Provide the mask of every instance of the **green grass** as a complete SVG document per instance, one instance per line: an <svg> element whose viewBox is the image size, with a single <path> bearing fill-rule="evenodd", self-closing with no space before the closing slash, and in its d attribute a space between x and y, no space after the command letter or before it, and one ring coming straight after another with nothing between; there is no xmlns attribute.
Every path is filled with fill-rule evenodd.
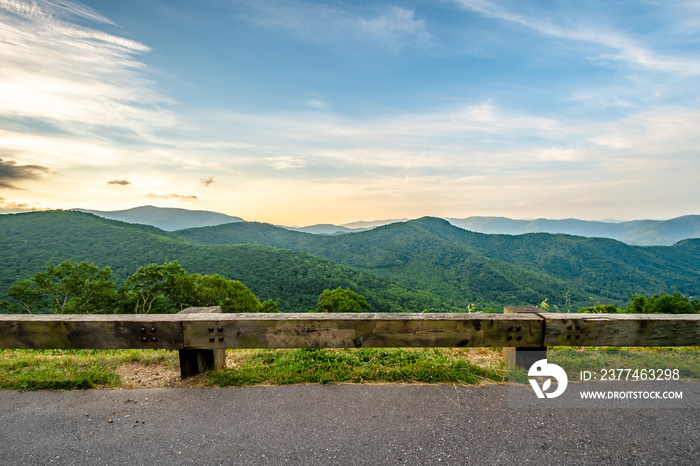
<svg viewBox="0 0 700 466"><path fill-rule="evenodd" d="M700 380L700 347L652 347L648 348L634 347L556 347L548 349L547 359L548 363L557 364L565 370L570 380L578 380L581 371L599 371L603 369L630 369L632 373L636 369L677 369L681 379L688 380ZM527 369L510 370L509 381L515 383L528 383Z"/></svg>
<svg viewBox="0 0 700 466"><path fill-rule="evenodd" d="M487 381L504 382L508 373L500 361L479 366L469 361L476 350L461 349L302 349L280 350L242 350L228 351L235 367L205 374L203 378L208 386L283 385L305 383L350 383L379 382L472 384ZM177 351L154 350L0 350L0 389L23 390L69 390L116 387L120 385L119 377L115 372L118 366L133 362L145 364L163 364L171 368L177 368Z"/></svg>
<svg viewBox="0 0 700 466"><path fill-rule="evenodd" d="M177 353L161 350L0 350L0 389L13 390L78 390L102 387L117 387L120 383L115 370L119 365L131 362L140 362L147 365L157 363L172 365L176 363Z"/></svg>
<svg viewBox="0 0 700 466"><path fill-rule="evenodd" d="M236 367L209 374L210 383L219 386L280 385L307 383L353 383L376 382L475 384L484 381L504 382L508 373L501 362L484 367L469 362L469 350L435 349L303 349L281 350L249 350L236 353Z"/></svg>
<svg viewBox="0 0 700 466"><path fill-rule="evenodd" d="M338 349L228 350L228 357L232 367L200 376L200 382L209 386L286 385L308 383L328 384L343 383L442 383L466 385L487 382L503 383L507 381L527 384L527 371L509 372L500 357L499 349L440 348L428 349L387 348L383 349ZM118 387L121 383L116 371L120 365L136 362L146 365L159 364L168 369L178 370L178 352L163 350L134 350L0 350L0 389L13 390L75 390ZM563 365L573 380L581 370L608 368L678 368L683 379L700 379L700 348L584 348L556 347L548 352L548 362Z"/></svg>
<svg viewBox="0 0 700 466"><path fill-rule="evenodd" d="M697 347L665 348L607 348L586 349L577 351L570 348L553 352L548 361L562 365L567 371L577 375L580 371L598 369L656 369L678 369L680 377L684 379L700 379L700 353Z"/></svg>

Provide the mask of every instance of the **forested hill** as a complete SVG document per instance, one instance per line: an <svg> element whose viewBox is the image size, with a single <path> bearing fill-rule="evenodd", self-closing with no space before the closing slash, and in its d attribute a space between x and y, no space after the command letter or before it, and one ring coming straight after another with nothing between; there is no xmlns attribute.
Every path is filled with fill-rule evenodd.
<svg viewBox="0 0 700 466"><path fill-rule="evenodd" d="M70 260L74 262L89 261L100 267L110 266L118 284L139 268L152 263L161 264L177 260L189 273L219 274L227 278L239 280L261 300L273 299L281 311L305 312L315 308L319 296L324 289L349 288L365 296L374 312L420 312L426 309L452 309L443 300L427 292L408 290L391 282L331 261L299 252L252 245L195 245L168 237L164 231L149 226L129 224L105 219L86 213L66 211L51 211L0 215L0 301L7 298L6 293L10 286L37 273L45 270L48 265Z"/></svg>
<svg viewBox="0 0 700 466"><path fill-rule="evenodd" d="M458 228L441 219L426 217L421 219L388 225L364 232L333 236L320 236L290 231L265 224L241 223L173 232L175 237L199 243L214 244L250 243L302 251L365 270L408 287L421 287L463 307L465 301L498 305L528 298L530 303L546 298L553 304L564 306L569 301L574 307L589 304L591 299L609 303L623 303L636 293L649 295L679 291L687 296L700 296L700 240L687 240L669 247L644 247L630 246L614 240L538 233L517 236L479 234Z"/></svg>
<svg viewBox="0 0 700 466"><path fill-rule="evenodd" d="M63 260L90 261L101 267L110 266L118 282L133 273L138 267L153 263L160 264L176 260L190 273L217 274L241 281L261 300L274 299L282 311L306 311L314 308L318 296L324 289L349 288L365 296L374 311L422 311L428 309L456 310L470 307L502 309L504 305L538 304L545 299L564 310L576 310L596 302L623 305L635 292L647 295L680 292L687 296L700 296L700 240L687 240L670 247L634 247L612 240L545 234L530 234L519 236L478 234L460 229L443 220L429 217L380 227L369 231L335 236L322 236L296 232L264 224L242 222L210 227L168 232L149 226L128 224L78 212L51 211L0 216L0 301L11 285Z"/></svg>

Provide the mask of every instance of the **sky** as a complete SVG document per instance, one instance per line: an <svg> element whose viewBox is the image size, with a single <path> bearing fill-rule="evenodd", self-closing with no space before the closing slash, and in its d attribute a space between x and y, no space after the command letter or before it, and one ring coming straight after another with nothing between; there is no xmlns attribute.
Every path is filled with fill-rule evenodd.
<svg viewBox="0 0 700 466"><path fill-rule="evenodd" d="M516 218L665 219L700 212L700 1L680 0L601 1L455 0L411 1L109 0L0 0L0 212L79 208L99 210L118 210L144 205L216 211L252 220L292 226L394 218L496 216Z"/></svg>

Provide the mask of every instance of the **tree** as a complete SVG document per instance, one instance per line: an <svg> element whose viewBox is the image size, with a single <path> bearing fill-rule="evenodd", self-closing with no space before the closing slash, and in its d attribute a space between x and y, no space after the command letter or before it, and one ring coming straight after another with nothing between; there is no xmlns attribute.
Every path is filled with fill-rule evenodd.
<svg viewBox="0 0 700 466"><path fill-rule="evenodd" d="M139 269L130 277L125 282L122 292L128 311L136 313L152 313L177 312L188 307L221 306L223 312L279 312L275 303L269 300L261 304L254 294L239 281L227 279L218 274L210 275L190 274L175 261L161 265L152 264Z"/></svg>
<svg viewBox="0 0 700 466"><path fill-rule="evenodd" d="M40 292L30 279L26 279L18 282L17 284L11 286L8 291L8 296L14 299L16 303L6 304L6 308L12 312L26 312L30 314L39 311L49 311L50 304L47 296Z"/></svg>
<svg viewBox="0 0 700 466"><path fill-rule="evenodd" d="M327 289L323 291L318 300L316 312L332 313L345 312L362 312L371 308L364 297L348 289L343 289L339 287L334 290Z"/></svg>
<svg viewBox="0 0 700 466"><path fill-rule="evenodd" d="M65 261L58 266L51 264L45 272L38 273L29 279L21 281L9 288L8 295L16 300L22 310L27 312L79 313L113 312L117 304L117 296L111 270L108 266L101 270L93 264L85 261L75 265L70 261Z"/></svg>
<svg viewBox="0 0 700 466"><path fill-rule="evenodd" d="M180 310L176 296L178 296L177 287L186 285L187 272L175 261L161 265L151 264L140 268L131 276L125 282L120 291L127 310L136 314L145 313L152 313L175 312Z"/></svg>
<svg viewBox="0 0 700 466"><path fill-rule="evenodd" d="M698 312L696 301L691 301L678 292L676 292L672 295L668 294L655 295L650 298L637 294L633 296L625 311L628 313L653 313L676 314L688 314Z"/></svg>
<svg viewBox="0 0 700 466"><path fill-rule="evenodd" d="M8 294L17 303L0 302L0 312L16 312L93 313L97 312L154 313L176 312L191 306L221 306L224 312L279 312L274 301L268 300L262 303L240 281L227 279L218 274L210 275L190 274L175 261L161 265L151 264L140 268L126 280L119 290L115 290L111 269L107 267L101 270L92 263L84 262L77 264L67 261L57 265L50 265L46 270L29 279L23 280L10 287Z"/></svg>
<svg viewBox="0 0 700 466"><path fill-rule="evenodd" d="M597 301L596 305L582 308L577 312L582 313L618 313L622 311L614 305L604 305Z"/></svg>
<svg viewBox="0 0 700 466"><path fill-rule="evenodd" d="M222 312L237 313L246 312L250 313L259 312L279 312L275 303L269 300L261 304L252 292L239 281L227 279L218 274L206 275L193 274L186 277L179 277L177 281L178 287L176 291L178 296L177 300L184 306L221 306Z"/></svg>
<svg viewBox="0 0 700 466"><path fill-rule="evenodd" d="M273 300L269 299L264 301L260 304L258 312L263 313L281 313L276 304Z"/></svg>

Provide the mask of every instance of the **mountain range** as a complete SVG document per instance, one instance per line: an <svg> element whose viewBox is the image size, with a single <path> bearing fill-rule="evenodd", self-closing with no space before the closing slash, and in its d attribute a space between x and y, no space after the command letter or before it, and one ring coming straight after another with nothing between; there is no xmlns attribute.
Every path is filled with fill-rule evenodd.
<svg viewBox="0 0 700 466"><path fill-rule="evenodd" d="M663 245L671 245L684 239L700 238L700 215L688 215L667 220L639 220L619 222L611 221L589 221L574 219L564 219L560 220L546 219L521 220L502 217L490 217L444 218L451 224L460 228L480 233L517 235L529 233L559 233L587 237L611 238L632 245L648 246ZM152 206L144 206L125 210L108 212L83 209L73 209L90 213L106 218L131 223L151 225L166 231L173 231L191 228L211 226L244 221L242 218L209 211L196 211L173 208L160 208ZM366 231L377 227L409 220L404 218L383 220L355 222L340 225L320 224L301 227L278 225L289 230L316 234L333 235Z"/></svg>
<svg viewBox="0 0 700 466"><path fill-rule="evenodd" d="M72 210L93 214L105 218L135 224L144 224L153 226L166 231L172 231L189 228L199 227L214 226L234 222L243 222L242 218L231 216L225 214L208 211L179 209L180 208L166 208L151 206L142 206L129 209L116 211L100 211L76 208Z"/></svg>
<svg viewBox="0 0 700 466"><path fill-rule="evenodd" d="M425 217L420 219L386 225L361 233L327 236L293 232L271 225L252 222L238 223L173 232L173 237L199 244L253 244L308 253L391 280L410 289L419 289L433 293L460 307L476 302L492 305L514 300L533 300L549 298L557 304L565 305L567 301L583 304L591 299L621 304L635 293L648 294L675 291L694 296L700 295L700 240L686 240L669 247L640 247L605 238L587 238L561 234L492 235L472 232L454 226L442 219Z"/></svg>
<svg viewBox="0 0 700 466"><path fill-rule="evenodd" d="M389 224L353 234L325 235L311 234L262 223L237 221L221 225L169 231L146 225L120 222L77 211L52 211L0 215L0 301L11 285L63 260L90 261L101 267L110 266L117 281L122 281L139 267L153 263L160 264L176 260L190 273L217 274L243 282L260 300L274 299L283 312L312 310L323 289L350 288L366 297L374 312L463 311L469 309L502 309L504 305L533 305L545 300L557 309L574 311L595 303L623 305L636 293L646 295L679 292L688 297L700 297L700 239L687 239L670 246L636 247L611 239L545 233L514 235L482 234L456 227L443 219L428 217Z"/></svg>
<svg viewBox="0 0 700 466"><path fill-rule="evenodd" d="M517 220L501 217L470 217L462 219L450 218L445 219L454 225L468 230L491 234L508 234L515 235L538 232L547 233L560 233L588 237L602 237L614 239L633 245L651 246L656 245L671 245L684 239L700 237L700 215L689 215L666 220L639 220L619 222L587 221L575 219L552 220L548 219L522 220Z"/></svg>

